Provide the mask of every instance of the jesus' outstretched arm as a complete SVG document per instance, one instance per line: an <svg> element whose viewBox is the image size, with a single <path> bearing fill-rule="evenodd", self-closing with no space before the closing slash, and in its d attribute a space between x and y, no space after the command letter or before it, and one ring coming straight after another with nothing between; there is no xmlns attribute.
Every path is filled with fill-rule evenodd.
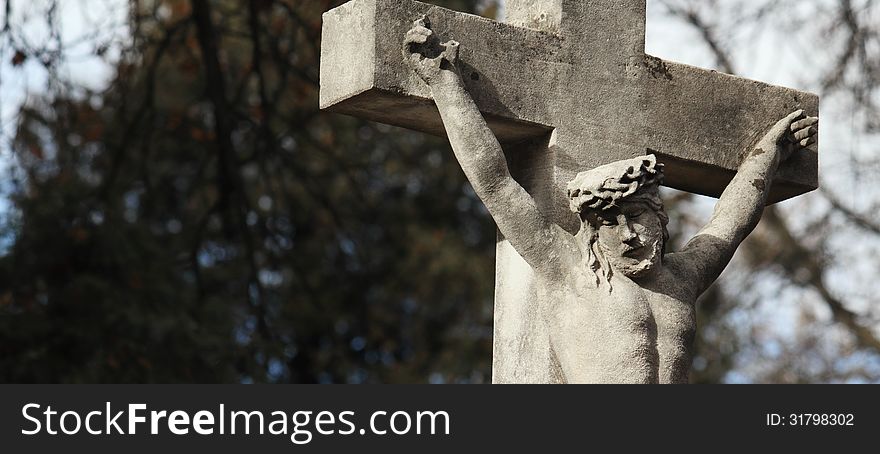
<svg viewBox="0 0 880 454"><path fill-rule="evenodd" d="M540 212L530 194L512 178L501 147L465 87L456 66L459 44L454 41L440 43L432 32L427 18L423 16L414 22L414 26L405 36L403 52L411 67L429 86L439 111L453 151L472 187L488 209L502 233L516 250L537 272L554 272L567 249L561 247L567 233L559 227L549 222Z"/></svg>
<svg viewBox="0 0 880 454"><path fill-rule="evenodd" d="M702 292L717 278L729 262L738 246L759 222L768 194L778 166L796 152L814 143L816 139L818 118L806 116L803 110L799 110L778 121L746 155L737 173L722 194L708 223L687 244L681 252L672 255L685 260L676 260L681 263L687 263L688 273Z"/></svg>

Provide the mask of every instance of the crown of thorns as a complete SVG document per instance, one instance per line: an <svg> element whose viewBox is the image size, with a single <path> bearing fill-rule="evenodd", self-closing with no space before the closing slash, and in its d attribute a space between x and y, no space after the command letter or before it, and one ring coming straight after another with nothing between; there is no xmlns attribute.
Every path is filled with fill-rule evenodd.
<svg viewBox="0 0 880 454"><path fill-rule="evenodd" d="M659 198L656 191L663 179L663 164L657 163L656 158L652 153L641 157L613 162L578 174L568 185L568 195L570 199L570 207L573 212L580 213L586 209L595 210L607 210L617 206L622 201L640 201L646 196Z"/></svg>

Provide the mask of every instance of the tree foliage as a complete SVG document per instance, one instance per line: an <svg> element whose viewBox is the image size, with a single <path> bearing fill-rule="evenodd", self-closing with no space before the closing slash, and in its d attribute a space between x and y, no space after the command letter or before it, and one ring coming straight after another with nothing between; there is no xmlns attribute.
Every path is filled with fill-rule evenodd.
<svg viewBox="0 0 880 454"><path fill-rule="evenodd" d="M116 77L105 91L82 94L61 85L22 107L14 146L22 177L12 196L15 213L4 234L14 239L0 264L3 294L0 306L0 374L2 381L38 382L414 382L437 380L488 381L491 356L491 314L494 229L441 139L317 111L320 13L342 2L253 0L245 2L156 0L130 3L130 42L115 65ZM448 6L472 12L475 2L449 1Z"/></svg>

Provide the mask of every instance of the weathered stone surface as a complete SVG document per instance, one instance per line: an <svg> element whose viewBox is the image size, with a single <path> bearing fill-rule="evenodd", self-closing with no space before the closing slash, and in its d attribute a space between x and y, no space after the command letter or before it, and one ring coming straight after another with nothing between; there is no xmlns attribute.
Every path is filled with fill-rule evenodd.
<svg viewBox="0 0 880 454"><path fill-rule="evenodd" d="M503 147L511 175L528 193L542 216L574 236L584 226L569 210L565 186L581 171L610 162L654 153L665 168L667 186L718 197L732 179L746 152L772 124L798 107L817 116L819 99L814 95L665 61L644 54L645 8L644 0L510 0L507 4L510 25L409 0L355 0L324 14L321 75L321 108L440 135L447 134L430 90L409 67L401 50L402 38L416 18L426 14L439 41L455 40L461 43L458 64L463 85ZM550 347L551 330L542 307L548 303L533 269L503 235L499 234L497 253L493 382L559 382L561 378ZM769 201L778 201L816 188L817 184L817 155L814 147L789 159L770 181ZM612 340L594 339L599 345Z"/></svg>
<svg viewBox="0 0 880 454"><path fill-rule="evenodd" d="M452 39L475 44L462 49L466 75L465 81L496 135L504 142L513 142L545 134L551 129L552 119L546 96L546 86L552 83L560 69L561 39L555 35L522 28L414 1L355 0L325 13L322 35L320 107L324 109L418 130L441 136L445 134L439 115L426 86L406 65L402 57L401 40L415 18L423 14L427 15L444 41Z"/></svg>
<svg viewBox="0 0 880 454"><path fill-rule="evenodd" d="M648 128L648 146L666 165L667 184L675 188L705 195L717 196L716 190L711 191L700 181L709 180L722 187L726 187L742 159L742 152L755 143L758 134L792 111L800 108L812 115L818 115L818 97L812 94L672 62L665 62L655 59L648 83L647 94ZM811 147L803 153L793 157L779 171L768 201L774 203L818 188L818 148Z"/></svg>
<svg viewBox="0 0 880 454"><path fill-rule="evenodd" d="M513 25L541 30L551 32L559 32L562 20L563 0L506 0L505 4L506 12L506 21Z"/></svg>

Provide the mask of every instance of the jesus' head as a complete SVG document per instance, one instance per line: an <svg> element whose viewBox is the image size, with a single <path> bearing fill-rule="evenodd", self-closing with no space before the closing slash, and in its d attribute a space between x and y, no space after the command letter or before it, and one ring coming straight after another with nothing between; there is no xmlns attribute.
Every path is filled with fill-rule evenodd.
<svg viewBox="0 0 880 454"><path fill-rule="evenodd" d="M614 271L635 279L648 275L661 263L665 243L669 237L666 228L668 219L659 196L659 186L663 180L662 164L657 163L654 154L641 157L613 162L579 174L567 185L571 209L581 217L581 231L578 237L585 247L588 266L597 275L597 285L603 281L609 283Z"/></svg>

